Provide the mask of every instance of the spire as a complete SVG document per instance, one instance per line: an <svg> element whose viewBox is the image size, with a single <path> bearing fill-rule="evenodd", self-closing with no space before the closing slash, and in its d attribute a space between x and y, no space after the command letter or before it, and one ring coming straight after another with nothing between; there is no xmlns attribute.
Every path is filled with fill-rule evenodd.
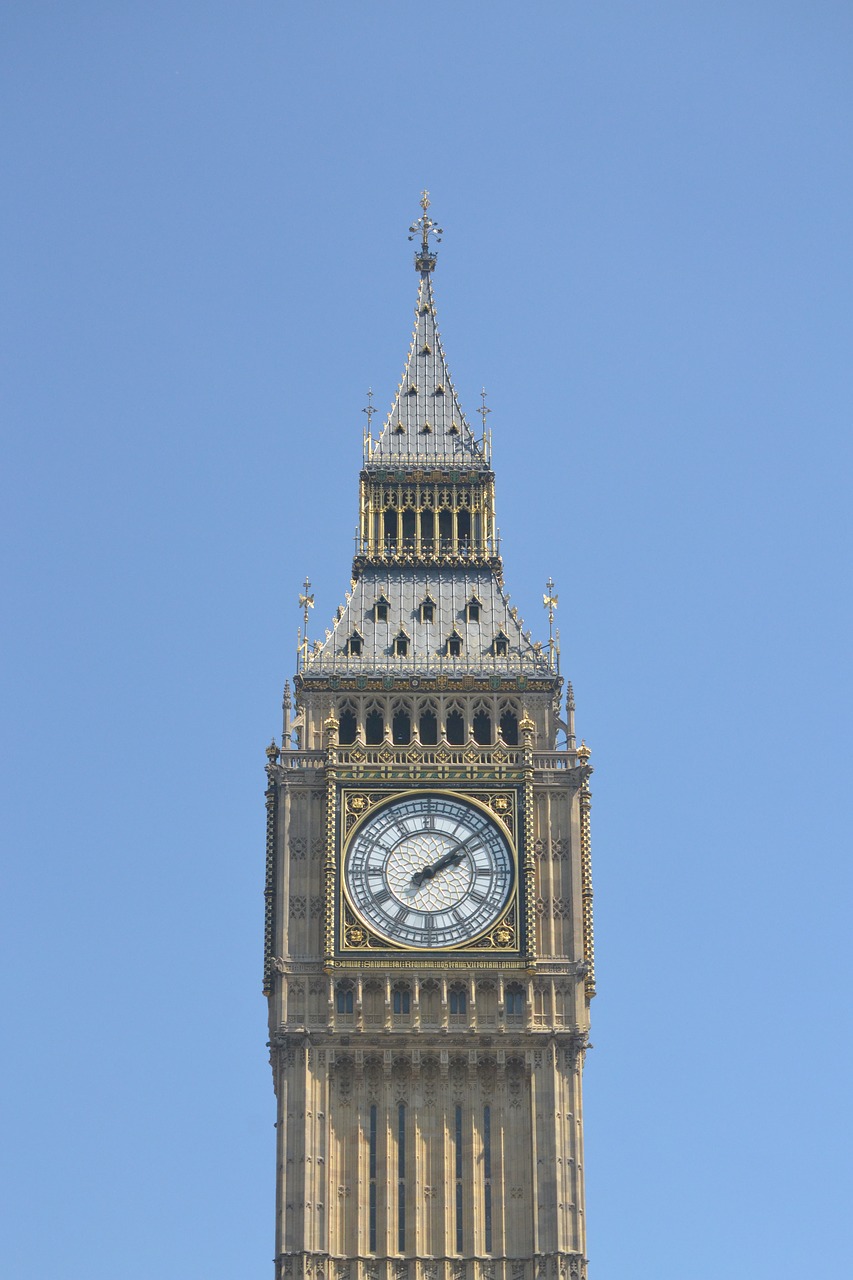
<svg viewBox="0 0 853 1280"><path fill-rule="evenodd" d="M409 227L409 240L421 239L413 260L420 275L412 339L403 375L389 414L378 439L374 443L368 435L365 464L421 465L425 463L488 470L491 464L485 428L482 440L476 439L465 417L450 376L437 324L432 278L438 256L430 246L430 236L440 242L442 230L427 213L430 203L427 191L423 191L421 201L422 215Z"/></svg>

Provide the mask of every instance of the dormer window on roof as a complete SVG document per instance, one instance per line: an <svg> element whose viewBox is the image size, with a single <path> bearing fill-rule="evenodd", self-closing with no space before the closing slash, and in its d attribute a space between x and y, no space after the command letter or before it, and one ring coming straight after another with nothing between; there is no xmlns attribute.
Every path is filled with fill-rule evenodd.
<svg viewBox="0 0 853 1280"><path fill-rule="evenodd" d="M434 393L436 395L444 395L444 386L440 383L436 385Z"/></svg>
<svg viewBox="0 0 853 1280"><path fill-rule="evenodd" d="M394 656L403 657L407 656L410 640L402 628L394 638L392 647Z"/></svg>
<svg viewBox="0 0 853 1280"><path fill-rule="evenodd" d="M374 605L374 620L377 622L388 622L389 601L382 595L376 601Z"/></svg>
<svg viewBox="0 0 853 1280"><path fill-rule="evenodd" d="M402 422L398 421L396 425L393 429L393 433L397 435L405 434L405 428Z"/></svg>
<svg viewBox="0 0 853 1280"><path fill-rule="evenodd" d="M428 594L421 603L420 608L420 619L422 623L433 623L435 616L435 602Z"/></svg>
<svg viewBox="0 0 853 1280"><path fill-rule="evenodd" d="M363 648L363 637L356 627L347 640L345 646L345 652L351 656L361 656Z"/></svg>
<svg viewBox="0 0 853 1280"><path fill-rule="evenodd" d="M455 421L451 421L451 424L448 433L452 435L459 435L459 429Z"/></svg>
<svg viewBox="0 0 853 1280"><path fill-rule="evenodd" d="M425 421L421 430L421 434L430 434L433 429L429 421Z"/></svg>
<svg viewBox="0 0 853 1280"><path fill-rule="evenodd" d="M413 383L409 386L407 394L411 396L417 394L417 385Z"/></svg>
<svg viewBox="0 0 853 1280"><path fill-rule="evenodd" d="M462 654L462 638L455 629L446 640L446 656L451 657L460 657Z"/></svg>
<svg viewBox="0 0 853 1280"><path fill-rule="evenodd" d="M504 657L508 655L509 647L509 639L501 629L494 638L492 646L493 655L497 657Z"/></svg>
<svg viewBox="0 0 853 1280"><path fill-rule="evenodd" d="M469 623L479 623L480 619L481 602L476 595L472 595L466 605L466 621Z"/></svg>

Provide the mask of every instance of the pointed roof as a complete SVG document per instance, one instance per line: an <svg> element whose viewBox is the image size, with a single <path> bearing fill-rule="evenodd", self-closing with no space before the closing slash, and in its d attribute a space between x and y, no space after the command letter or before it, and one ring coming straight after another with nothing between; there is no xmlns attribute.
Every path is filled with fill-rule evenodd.
<svg viewBox="0 0 853 1280"><path fill-rule="evenodd" d="M474 674L541 677L555 674L547 645L533 642L510 599L492 572L485 568L449 571L394 566L368 568L352 587L323 641L318 641L306 657L302 677L360 674L384 675ZM447 641L452 635L462 639L461 651L455 659L447 653ZM467 606L474 594L481 604L477 622L470 621ZM411 643L403 656L395 652L394 640L401 634ZM435 605L430 621L424 619L421 606L427 598ZM379 618L375 606L380 599L389 607ZM494 644L499 636L508 641L503 653ZM355 635L362 642L353 648L349 641Z"/></svg>
<svg viewBox="0 0 853 1280"><path fill-rule="evenodd" d="M405 368L390 412L377 440L368 442L365 465L421 465L428 464L473 466L478 469L489 469L488 447L475 437L465 417L451 379L437 324L432 278L437 256L428 243L430 234L439 239L441 230L427 215L428 193L424 191L421 202L423 214L410 228L412 240L420 232L421 243L415 255L415 266L420 275L413 333Z"/></svg>

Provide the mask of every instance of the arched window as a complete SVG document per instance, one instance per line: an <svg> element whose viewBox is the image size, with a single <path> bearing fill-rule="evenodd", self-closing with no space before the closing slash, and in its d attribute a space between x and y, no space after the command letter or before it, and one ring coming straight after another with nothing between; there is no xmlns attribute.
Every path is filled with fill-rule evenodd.
<svg viewBox="0 0 853 1280"><path fill-rule="evenodd" d="M351 704L344 704L339 710L339 745L351 745L356 741L357 733L357 718L355 710Z"/></svg>
<svg viewBox="0 0 853 1280"><path fill-rule="evenodd" d="M471 516L469 511L463 509L458 512L457 517L457 530L458 544L460 548L469 546L470 542L471 524Z"/></svg>
<svg viewBox="0 0 853 1280"><path fill-rule="evenodd" d="M384 740L384 719L382 711L378 707L373 707L368 712L365 719L365 729L366 743L369 745L380 745Z"/></svg>
<svg viewBox="0 0 853 1280"><path fill-rule="evenodd" d="M472 731L475 742L481 745L492 745L492 726L491 717L487 709L481 706L476 709L472 721Z"/></svg>
<svg viewBox="0 0 853 1280"><path fill-rule="evenodd" d="M392 1011L395 1017L404 1017L409 1015L411 1011L411 995L410 988L406 985L402 984L398 984L393 988L392 995Z"/></svg>
<svg viewBox="0 0 853 1280"><path fill-rule="evenodd" d="M453 516L450 510L445 508L439 511L439 531L440 551L445 552L451 550L452 544L452 534Z"/></svg>
<svg viewBox="0 0 853 1280"><path fill-rule="evenodd" d="M501 711L500 722L500 735L503 742L509 746L517 746L519 741L518 717L511 707L506 707Z"/></svg>
<svg viewBox="0 0 853 1280"><path fill-rule="evenodd" d="M464 1015L467 1011L467 993L464 987L453 987L449 994L449 1010L452 1015Z"/></svg>
<svg viewBox="0 0 853 1280"><path fill-rule="evenodd" d="M413 548L415 537L415 529L416 515L414 511L410 509L406 509L403 513L402 518L402 531L404 547Z"/></svg>
<svg viewBox="0 0 853 1280"><path fill-rule="evenodd" d="M419 740L422 745L436 745L438 741L438 722L433 704L427 704L421 708L419 720Z"/></svg>
<svg viewBox="0 0 853 1280"><path fill-rule="evenodd" d="M448 744L453 745L464 745L465 741L465 725L463 713L459 709L453 708L448 711L446 721L446 736Z"/></svg>
<svg viewBox="0 0 853 1280"><path fill-rule="evenodd" d="M450 988L448 995L450 1017L454 1018L465 1017L467 1010L467 991L463 984L456 984Z"/></svg>
<svg viewBox="0 0 853 1280"><path fill-rule="evenodd" d="M348 981L338 983L336 990L336 1012L340 1015L352 1015L354 1011L354 992L352 983Z"/></svg>
<svg viewBox="0 0 853 1280"><path fill-rule="evenodd" d="M392 719L392 740L395 745L408 745L411 741L411 716L409 708L403 704L397 703L394 708Z"/></svg>
<svg viewBox="0 0 853 1280"><path fill-rule="evenodd" d="M505 989L505 1009L507 1019L516 1022L521 1022L523 1017L524 1007L524 992L522 987L518 984L510 984Z"/></svg>

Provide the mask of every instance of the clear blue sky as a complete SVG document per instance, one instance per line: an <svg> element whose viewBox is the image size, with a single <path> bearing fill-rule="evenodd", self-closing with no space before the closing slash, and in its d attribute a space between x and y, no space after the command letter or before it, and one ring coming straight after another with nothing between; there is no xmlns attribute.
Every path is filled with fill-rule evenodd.
<svg viewBox="0 0 853 1280"><path fill-rule="evenodd" d="M3 299L5 835L2 1270L17 1280L270 1280L273 1246L274 1114L260 986L264 747L278 727L282 681L293 672L299 585L307 571L316 589L315 635L327 624L348 583L366 386L386 411L407 350L416 279L405 234L425 185L445 231L436 279L440 323L454 379L473 418L481 385L488 387L508 587L541 637L543 582L557 581L564 665L576 688L579 730L594 747L594 858L599 986L586 1082L590 1280L776 1280L850 1275L850 476L853 151L853 8L842 0L506 3L58 2L11 0L0 15Z"/></svg>

